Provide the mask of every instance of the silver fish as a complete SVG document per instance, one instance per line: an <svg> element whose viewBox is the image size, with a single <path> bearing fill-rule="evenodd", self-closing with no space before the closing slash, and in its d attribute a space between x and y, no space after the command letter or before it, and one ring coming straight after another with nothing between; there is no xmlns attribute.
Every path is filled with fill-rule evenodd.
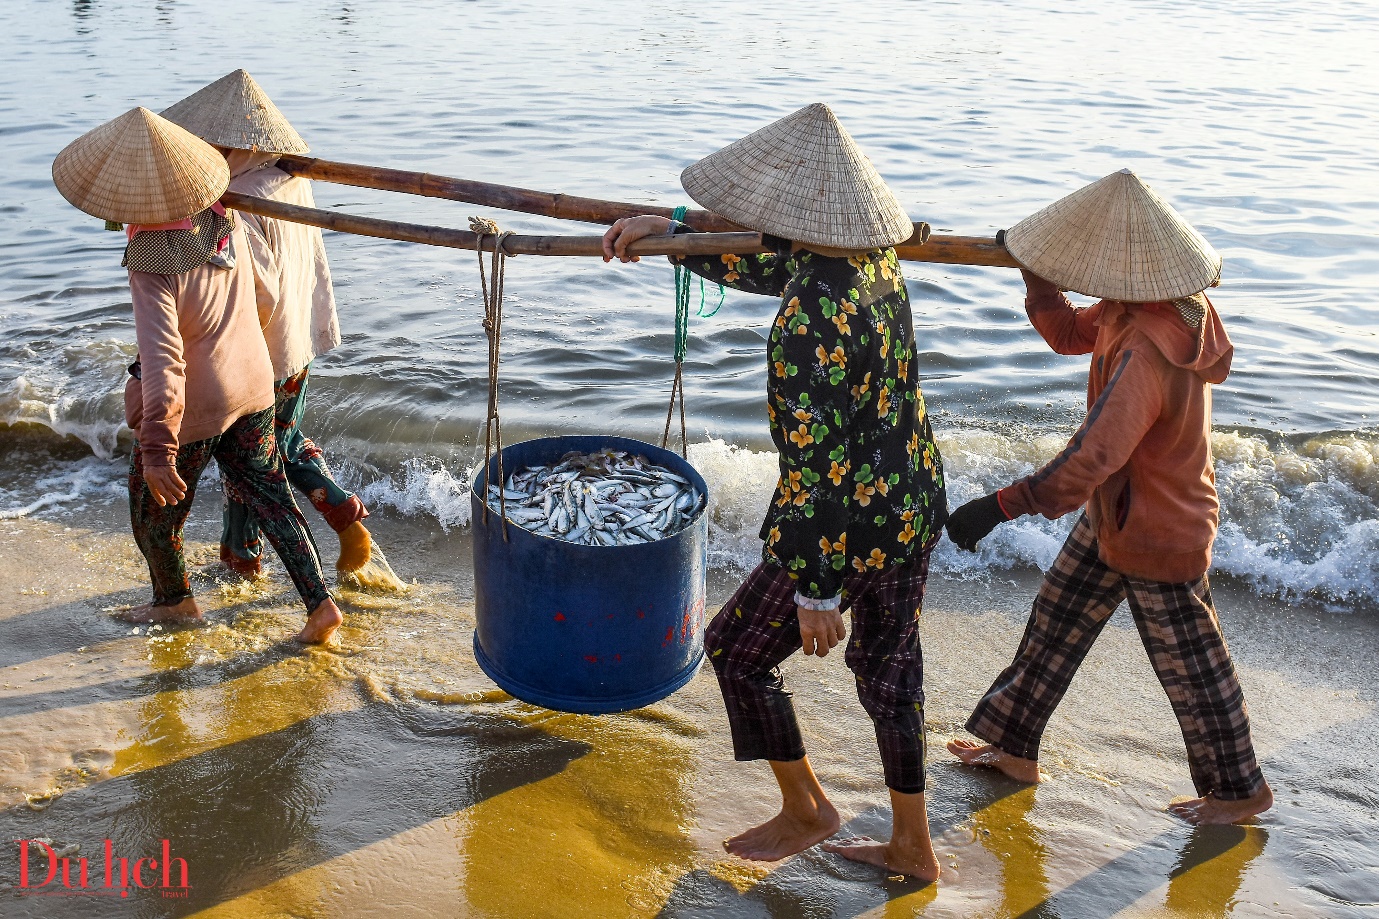
<svg viewBox="0 0 1379 919"><path fill-rule="evenodd" d="M487 495L490 506L496 510L506 503L508 520L533 532L579 544L594 546L634 545L664 538L682 529L704 506L703 496L684 478L637 455L606 449L587 454L571 452L555 463L522 469L511 474L501 488L489 487Z"/></svg>

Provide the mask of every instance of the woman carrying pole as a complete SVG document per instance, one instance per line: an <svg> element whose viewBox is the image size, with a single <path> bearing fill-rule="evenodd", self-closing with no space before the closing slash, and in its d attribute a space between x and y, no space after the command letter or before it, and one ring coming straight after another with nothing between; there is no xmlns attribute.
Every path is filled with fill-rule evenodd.
<svg viewBox="0 0 1379 919"><path fill-rule="evenodd" d="M1198 798L1170 805L1169 812L1193 824L1236 823L1269 809L1274 799L1256 758L1244 696L1214 608L1207 575L1220 512L1210 447L1212 386L1226 379L1234 352L1225 328L1204 291L1220 279L1221 259L1203 237L1131 171L1122 169L1024 219L1006 234L1010 252L1023 265L1028 319L1059 354L1090 354L1087 416L1067 447L1036 473L957 509L948 524L950 538L969 552L997 525L1033 513L1053 519L1077 510L1083 511L1041 586L1014 661L996 679L967 722L967 729L986 743L955 739L948 749L966 764L995 768L1022 782L1041 781L1038 758L1043 731L1089 650L1118 605L1127 600L1151 662L1179 721ZM1089 308L1075 308L1062 292L1065 288L1101 298Z"/></svg>
<svg viewBox="0 0 1379 919"><path fill-rule="evenodd" d="M182 129L143 108L137 108L69 143L53 163L53 180L62 194L79 209L108 221L128 224L124 264L128 269L139 353L125 391L126 419L136 437L129 474L131 520L135 539L150 568L154 601L125 615L135 622L190 622L202 617L190 587L182 545L182 532L200 475L213 457L225 475L230 495L254 511L309 611L306 625L296 637L307 644L328 641L343 619L325 586L316 549L284 476L274 437L272 367L259 326L243 225L216 203L228 185L227 165L214 149Z"/></svg>
<svg viewBox="0 0 1379 919"><path fill-rule="evenodd" d="M273 366L277 444L289 482L305 495L339 537L341 550L335 567L344 575L357 574L371 559L371 536L361 521L369 514L358 497L337 484L318 446L301 431L312 361L341 343L332 282L321 231L314 227L251 214L242 214L249 246L246 255L253 264L259 313ZM310 182L274 168L280 155L308 152L305 142L248 73L240 69L212 83L164 111L161 115L216 147L226 159L230 170L230 191L300 206L315 207ZM248 578L257 576L261 568L260 525L248 507L227 495L221 545L221 562ZM379 567L381 584L371 586L402 587L390 570Z"/></svg>
<svg viewBox="0 0 1379 919"><path fill-rule="evenodd" d="M782 298L770 335L766 406L780 461L779 485L762 529L763 561L710 623L705 644L725 698L737 760L768 760L780 787L783 808L775 818L724 842L729 853L771 862L797 853L835 834L840 821L811 768L778 665L799 649L821 657L847 638L842 613L850 609L853 626L844 657L855 675L859 700L873 720L895 819L891 841L842 840L828 850L932 882L940 873L928 833L925 797L922 661L917 628L931 553L946 516L943 472L914 365L916 350L906 287L892 246L910 237L914 227L895 197L826 105L813 104L691 165L681 179L692 199L735 223L762 232L775 252L686 259L691 271L737 289ZM635 260L626 247L645 236L688 230L663 217L643 216L617 221L604 236L605 259Z"/></svg>

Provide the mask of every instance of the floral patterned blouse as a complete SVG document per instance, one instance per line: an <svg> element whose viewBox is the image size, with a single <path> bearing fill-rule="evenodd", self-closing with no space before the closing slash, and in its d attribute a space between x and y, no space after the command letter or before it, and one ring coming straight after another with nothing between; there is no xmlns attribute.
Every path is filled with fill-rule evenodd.
<svg viewBox="0 0 1379 919"><path fill-rule="evenodd" d="M903 563L936 538L947 516L943 465L930 428L914 362L915 344L907 292L894 249L876 250L851 258L826 257L806 250L790 253L788 249L775 253L685 258L686 267L704 277L746 292L782 297L769 339L767 406L772 437L780 455L780 480L761 532L766 563L787 566L805 597L825 600L841 593L845 574L884 570Z"/></svg>

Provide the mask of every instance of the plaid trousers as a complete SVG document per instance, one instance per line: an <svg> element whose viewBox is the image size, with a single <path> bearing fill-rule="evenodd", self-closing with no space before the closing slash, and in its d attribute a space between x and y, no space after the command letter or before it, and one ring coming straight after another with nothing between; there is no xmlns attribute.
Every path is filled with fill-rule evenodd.
<svg viewBox="0 0 1379 919"><path fill-rule="evenodd" d="M873 721L887 786L900 793L919 793L925 789L925 763L923 671L918 624L928 573L932 543L909 562L885 571L852 574L845 578L842 609L851 611L852 629L846 642L845 661L854 672L859 700ZM705 635L705 648L718 678L730 722L736 760L796 761L806 756L790 695L777 666L802 647L794 596L798 585L783 566L759 564L710 624Z"/></svg>
<svg viewBox="0 0 1379 919"><path fill-rule="evenodd" d="M1198 793L1232 801L1250 797L1264 788L1264 778L1255 757L1246 703L1211 600L1207 577L1179 584L1139 580L1112 570L1099 559L1097 538L1085 515L1077 523L1042 584L1013 663L999 675L965 725L971 733L1010 754L1035 760L1045 727L1090 648L1120 602L1126 598L1154 670L1172 705L1186 744L1191 776Z"/></svg>

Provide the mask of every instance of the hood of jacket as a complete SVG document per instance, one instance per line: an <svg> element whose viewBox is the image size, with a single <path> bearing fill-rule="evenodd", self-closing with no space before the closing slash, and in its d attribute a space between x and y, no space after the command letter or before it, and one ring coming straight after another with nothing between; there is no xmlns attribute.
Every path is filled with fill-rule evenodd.
<svg viewBox="0 0 1379 919"><path fill-rule="evenodd" d="M1208 383L1219 384L1227 378L1233 355L1233 346L1217 312L1207 297L1203 296L1206 307L1201 325L1194 329L1185 322L1172 303L1114 304L1124 312L1126 322L1149 339L1170 363L1194 373ZM1110 320L1113 316L1105 316L1102 321Z"/></svg>

